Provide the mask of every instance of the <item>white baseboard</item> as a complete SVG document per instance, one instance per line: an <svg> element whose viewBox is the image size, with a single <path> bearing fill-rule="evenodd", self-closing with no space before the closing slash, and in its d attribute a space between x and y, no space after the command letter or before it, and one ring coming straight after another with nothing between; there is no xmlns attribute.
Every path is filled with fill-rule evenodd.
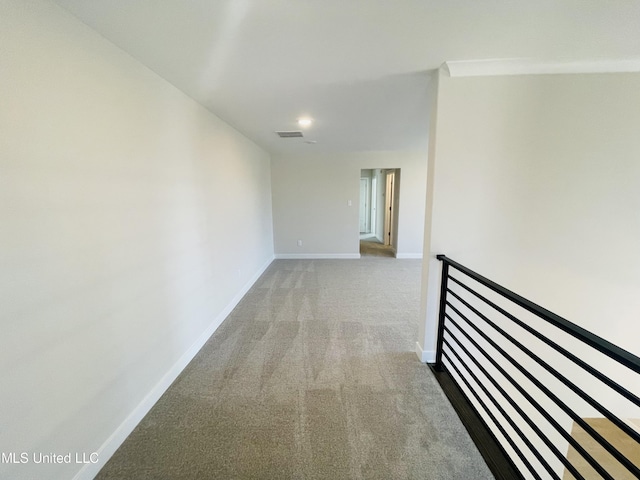
<svg viewBox="0 0 640 480"><path fill-rule="evenodd" d="M396 256L397 259L421 259L423 258L423 254L419 253L397 253Z"/></svg>
<svg viewBox="0 0 640 480"><path fill-rule="evenodd" d="M72 480L92 480L120 446L173 382L200 350L207 341L274 260L273 255L252 277L242 288L225 308L221 311L207 328L161 379L97 451L100 461L95 464L85 464Z"/></svg>
<svg viewBox="0 0 640 480"><path fill-rule="evenodd" d="M337 253L333 254L276 254L275 259L357 259L361 258L361 254L348 254ZM398 253L394 255L398 259L422 259L423 255L419 253Z"/></svg>
<svg viewBox="0 0 640 480"><path fill-rule="evenodd" d="M360 254L349 254L338 253L334 254L276 254L275 257L277 259L359 259L361 258Z"/></svg>
<svg viewBox="0 0 640 480"><path fill-rule="evenodd" d="M418 357L422 363L435 363L436 353L435 351L424 351L419 343L420 342L416 342L416 353Z"/></svg>

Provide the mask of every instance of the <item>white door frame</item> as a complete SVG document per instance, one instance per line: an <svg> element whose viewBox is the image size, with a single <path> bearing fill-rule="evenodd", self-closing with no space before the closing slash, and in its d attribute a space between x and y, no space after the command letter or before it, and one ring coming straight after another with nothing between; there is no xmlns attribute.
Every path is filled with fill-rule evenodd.
<svg viewBox="0 0 640 480"><path fill-rule="evenodd" d="M370 179L361 176L360 183L360 206L359 213L360 217L359 221L360 229L360 233L362 234L371 233L370 222L371 215L370 200L370 196L369 185Z"/></svg>
<svg viewBox="0 0 640 480"><path fill-rule="evenodd" d="M394 222L394 200L395 170L386 171L385 207L385 217L384 240L384 245L393 246L393 240L394 234L393 230Z"/></svg>
<svg viewBox="0 0 640 480"><path fill-rule="evenodd" d="M370 232L375 235L377 226L377 178L374 171L371 179L370 212Z"/></svg>

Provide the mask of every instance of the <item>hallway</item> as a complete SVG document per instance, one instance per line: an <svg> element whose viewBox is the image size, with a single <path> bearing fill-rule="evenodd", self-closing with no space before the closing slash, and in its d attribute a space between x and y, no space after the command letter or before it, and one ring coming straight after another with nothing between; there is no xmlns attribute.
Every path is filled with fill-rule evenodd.
<svg viewBox="0 0 640 480"><path fill-rule="evenodd" d="M480 480L493 478L427 366L419 363L414 352L419 304L421 261L368 257L358 260L276 260L97 476L101 479L150 478L291 479L378 479Z"/></svg>

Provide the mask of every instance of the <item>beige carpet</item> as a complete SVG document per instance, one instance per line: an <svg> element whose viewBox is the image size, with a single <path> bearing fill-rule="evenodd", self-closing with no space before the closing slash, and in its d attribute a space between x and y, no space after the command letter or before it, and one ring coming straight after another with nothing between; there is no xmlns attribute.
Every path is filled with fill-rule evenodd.
<svg viewBox="0 0 640 480"><path fill-rule="evenodd" d="M358 260L279 260L274 262L195 358L105 466L97 478L105 479L383 479L480 480L493 478L426 365L420 364L414 352L419 311L420 261L369 257Z"/></svg>
<svg viewBox="0 0 640 480"><path fill-rule="evenodd" d="M361 256L370 256L395 257L392 247L385 245L378 241L374 236L370 238L360 240L360 252Z"/></svg>

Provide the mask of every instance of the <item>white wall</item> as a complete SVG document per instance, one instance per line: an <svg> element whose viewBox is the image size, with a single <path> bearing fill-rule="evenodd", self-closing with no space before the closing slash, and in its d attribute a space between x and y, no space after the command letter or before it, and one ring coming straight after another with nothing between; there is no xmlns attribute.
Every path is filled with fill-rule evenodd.
<svg viewBox="0 0 640 480"><path fill-rule="evenodd" d="M443 76L439 81L434 154L433 223L430 234L430 256L443 253L499 281L511 284L515 290L574 322L637 354L640 325L634 320L640 308L640 191L640 137L636 134L640 120L640 74L602 74L598 75L555 75L455 78ZM430 345L433 331L428 331L426 344Z"/></svg>
<svg viewBox="0 0 640 480"><path fill-rule="evenodd" d="M426 153L375 152L338 155L277 156L272 159L272 178L275 255L288 256L296 255L357 257L359 253L359 185L361 169L400 168L402 177L399 202L398 257L421 257L422 251L424 224L424 207L426 172ZM303 240L303 247L297 247L297 239ZM350 199L353 206L347 206ZM384 189L384 181L379 187Z"/></svg>
<svg viewBox="0 0 640 480"><path fill-rule="evenodd" d="M640 304L640 138L637 131L640 119L640 74L556 75L452 78L441 72L431 134L430 170L432 207L428 212L425 244L428 255L423 292L424 336L419 339L425 351L432 352L435 346L435 330L441 266L433 257L440 252L639 356L640 323L636 322ZM624 416L638 416L638 411L593 387L598 399ZM620 373L620 378L633 392L640 388L637 376ZM584 359L598 366L593 353ZM599 416L589 409L584 416ZM562 361L553 356L556 367ZM602 370L614 372L608 364Z"/></svg>
<svg viewBox="0 0 640 480"><path fill-rule="evenodd" d="M0 452L85 453L100 451L99 467L214 329L273 256L269 155L250 141L58 7L40 0L10 0L0 3L0 297ZM0 478L72 478L82 466L77 464L35 465L31 462L24 465L0 464ZM90 479L97 469L88 468L83 475Z"/></svg>

